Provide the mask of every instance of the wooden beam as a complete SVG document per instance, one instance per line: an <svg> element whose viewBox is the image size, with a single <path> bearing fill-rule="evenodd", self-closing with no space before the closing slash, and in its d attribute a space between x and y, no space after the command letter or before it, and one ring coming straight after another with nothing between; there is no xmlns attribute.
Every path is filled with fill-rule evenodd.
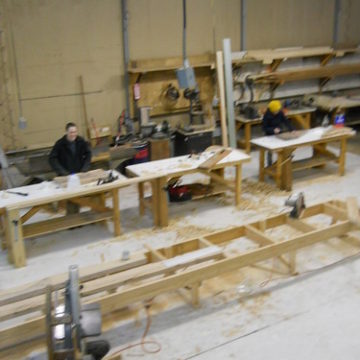
<svg viewBox="0 0 360 360"><path fill-rule="evenodd" d="M295 229L305 233L308 232L316 230L316 227L305 222L294 218L288 217L286 220L287 224Z"/></svg>
<svg viewBox="0 0 360 360"><path fill-rule="evenodd" d="M348 219L347 213L341 209L331 204L327 203L328 204L324 204L324 213L334 218L334 220L344 220Z"/></svg>
<svg viewBox="0 0 360 360"><path fill-rule="evenodd" d="M40 206L36 206L34 207L33 207L22 216L21 216L20 220L23 225L26 221L27 221L39 211L42 207Z"/></svg>
<svg viewBox="0 0 360 360"><path fill-rule="evenodd" d="M222 144L224 147L228 147L228 137L226 117L226 108L225 101L226 103L225 95L224 72L223 55L222 51L217 51L216 56L217 81L219 93L220 111L221 128L222 138Z"/></svg>
<svg viewBox="0 0 360 360"><path fill-rule="evenodd" d="M360 217L358 204L357 199L356 197L348 197L346 200L347 210L347 214L350 221L354 224L359 226L360 224Z"/></svg>
<svg viewBox="0 0 360 360"><path fill-rule="evenodd" d="M114 216L112 212L113 211L101 212L86 211L78 214L73 214L55 218L34 223L22 226L22 230L25 238L27 238L62 230L77 226L79 226L110 219Z"/></svg>
<svg viewBox="0 0 360 360"><path fill-rule="evenodd" d="M68 273L64 273L59 275L58 275L28 284L22 286L11 290L7 290L0 292L0 306L2 306L34 297L45 294L46 290L46 286L50 285L55 290L60 290L64 287L68 279ZM147 260L143 253L137 253L131 255L128 261L117 260L98 265L94 265L84 268L80 268L80 281L81 283L110 275L114 273L122 272L123 271L146 264Z"/></svg>
<svg viewBox="0 0 360 360"><path fill-rule="evenodd" d="M267 236L262 232L251 225L245 225L245 236L259 244L261 246L269 245L274 243L274 241Z"/></svg>
<svg viewBox="0 0 360 360"><path fill-rule="evenodd" d="M337 76L355 74L360 74L360 63L355 63L353 64L338 64L326 66L307 68L300 70L296 69L267 73L252 75L250 77L255 83L260 82L277 83L293 81L304 80L316 78L329 78Z"/></svg>

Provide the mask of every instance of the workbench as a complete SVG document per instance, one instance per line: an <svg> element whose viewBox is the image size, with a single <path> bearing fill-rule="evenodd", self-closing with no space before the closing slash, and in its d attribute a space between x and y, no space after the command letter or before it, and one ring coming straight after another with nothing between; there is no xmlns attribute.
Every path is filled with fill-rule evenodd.
<svg viewBox="0 0 360 360"><path fill-rule="evenodd" d="M167 187L170 180L182 177L182 176L195 173L201 173L207 175L217 186L214 190L215 194L230 188L235 194L235 205L240 204L241 188L242 164L250 160L250 156L241 151L233 149L229 154L213 166L210 170L206 170L199 168L202 163L214 156L215 151L206 151L202 153L197 157L187 155L139 164L133 165L126 167L127 175L135 177L157 177L152 183L152 193L151 206L154 217L154 221L156 225L162 227L168 225L168 204ZM139 182L139 207L140 215L143 215L147 204L144 198L144 182ZM225 179L224 174L224 168L235 166L235 179L231 180Z"/></svg>
<svg viewBox="0 0 360 360"><path fill-rule="evenodd" d="M330 161L334 161L339 164L338 172L340 176L344 175L345 171L346 147L347 139L355 135L355 132L348 128L348 131L340 130L338 134L329 131L330 128L317 127L315 128L301 131L301 135L297 138L286 140L281 139L278 135L266 136L251 140L251 143L259 148L260 152L259 157L259 181L264 181L265 174L270 175L276 182L278 188L290 191L292 188L292 172L294 171L323 166ZM313 156L310 158L296 161L292 161L292 154L296 149L310 145L313 149ZM265 151L269 151L277 154L277 161L270 166L265 167L264 163L265 157ZM329 143L340 143L340 153L337 155L326 148Z"/></svg>
<svg viewBox="0 0 360 360"><path fill-rule="evenodd" d="M257 117L253 119L250 119L242 115L235 116L236 123L236 127L237 133L244 126L244 139L238 139L237 142L238 146L245 149L246 153L250 153L251 147L251 127L262 123L262 116ZM302 129L309 129L311 126L311 114L316 111L316 107L301 107L297 109L289 109L285 111L286 116L292 121L293 121Z"/></svg>
<svg viewBox="0 0 360 360"><path fill-rule="evenodd" d="M304 97L304 100L312 103L313 106L315 106L321 110L328 112L331 116L331 121L333 124L336 113L340 113L340 112L345 114L347 110L354 108L360 107L360 94L356 95L350 96L341 96L319 95L308 95ZM349 122L345 121L345 124L349 124ZM353 124L360 122L353 122Z"/></svg>
<svg viewBox="0 0 360 360"><path fill-rule="evenodd" d="M114 227L114 235L118 237L121 233L119 202L119 189L142 181L142 178L130 179L123 177L108 184L97 185L93 183L79 186L74 189L68 189L57 185L53 181L11 189L7 191L0 191L0 219L4 227L5 235L2 244L3 249L8 249L8 256L9 262L13 263L17 267L21 267L26 265L26 255L24 243L24 239L88 224L100 222L104 224L108 220L113 221ZM58 206L67 201L69 201L83 207L91 209L74 214L57 216L49 219L27 223L39 210L44 209L48 210ZM106 194L110 196L112 200L112 207L105 204L105 198ZM143 180L152 180L148 177Z"/></svg>

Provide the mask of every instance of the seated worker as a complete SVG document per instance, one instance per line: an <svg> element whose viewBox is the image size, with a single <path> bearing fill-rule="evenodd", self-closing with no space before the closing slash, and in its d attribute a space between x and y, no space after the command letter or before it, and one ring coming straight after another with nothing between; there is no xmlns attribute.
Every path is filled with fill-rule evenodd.
<svg viewBox="0 0 360 360"><path fill-rule="evenodd" d="M280 100L272 100L268 105L268 107L263 117L262 122L262 127L265 135L272 135L287 131L293 131L294 129L289 119L287 118L282 110L282 106ZM268 151L267 156L267 166L272 166L272 153Z"/></svg>
<svg viewBox="0 0 360 360"><path fill-rule="evenodd" d="M58 176L62 176L80 172L85 172L89 170L91 161L91 151L89 145L82 137L78 136L78 132L76 124L69 122L66 126L66 134L55 143L49 156L49 162L51 167Z"/></svg>
<svg viewBox="0 0 360 360"><path fill-rule="evenodd" d="M78 132L76 124L69 122L66 126L66 134L55 143L49 156L49 162L51 167L59 177L80 172L85 172L89 170L91 161L91 151L89 145L82 137L78 136ZM74 214L79 212L79 206L67 200L67 214Z"/></svg>

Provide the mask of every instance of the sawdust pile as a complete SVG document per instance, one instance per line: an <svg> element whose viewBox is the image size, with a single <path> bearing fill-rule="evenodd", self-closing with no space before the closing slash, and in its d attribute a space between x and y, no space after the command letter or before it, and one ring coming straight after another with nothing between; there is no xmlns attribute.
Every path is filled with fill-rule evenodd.
<svg viewBox="0 0 360 360"><path fill-rule="evenodd" d="M261 211L261 213L265 213L272 212L274 208L274 204L270 201L273 196L288 196L288 192L278 189L275 185L259 182L252 181L248 179L244 179L242 183L241 203L237 206L237 210L246 211L252 210L255 211ZM225 205L234 205L234 194L230 192L223 197L218 200L221 203Z"/></svg>

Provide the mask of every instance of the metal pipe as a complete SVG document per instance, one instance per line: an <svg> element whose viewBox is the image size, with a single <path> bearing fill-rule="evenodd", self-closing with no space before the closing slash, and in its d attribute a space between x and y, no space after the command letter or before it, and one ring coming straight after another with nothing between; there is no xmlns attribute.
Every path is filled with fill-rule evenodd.
<svg viewBox="0 0 360 360"><path fill-rule="evenodd" d="M241 0L241 13L240 11L241 17L240 25L241 27L241 39L240 50L243 51L246 49L246 20L247 14L246 10L247 10L246 4L246 0Z"/></svg>
<svg viewBox="0 0 360 360"><path fill-rule="evenodd" d="M334 19L333 38L333 46L335 46L338 44L339 38L339 21L341 10L341 0L335 0L334 9Z"/></svg>
<svg viewBox="0 0 360 360"><path fill-rule="evenodd" d="M232 70L231 47L231 42L229 38L223 40L223 45L224 67L225 78L226 98L226 102L228 123L229 143L231 148L236 148L236 140L235 117L234 109L233 92L233 83Z"/></svg>
<svg viewBox="0 0 360 360"><path fill-rule="evenodd" d="M123 50L124 72L125 99L126 100L125 117L125 122L128 131L133 132L132 125L130 118L130 105L129 82L129 76L128 72L129 58L129 53L128 30L128 17L127 0L121 0L122 25L122 30Z"/></svg>
<svg viewBox="0 0 360 360"><path fill-rule="evenodd" d="M183 0L183 60L184 66L185 68L188 64L187 63L186 44L186 0Z"/></svg>

